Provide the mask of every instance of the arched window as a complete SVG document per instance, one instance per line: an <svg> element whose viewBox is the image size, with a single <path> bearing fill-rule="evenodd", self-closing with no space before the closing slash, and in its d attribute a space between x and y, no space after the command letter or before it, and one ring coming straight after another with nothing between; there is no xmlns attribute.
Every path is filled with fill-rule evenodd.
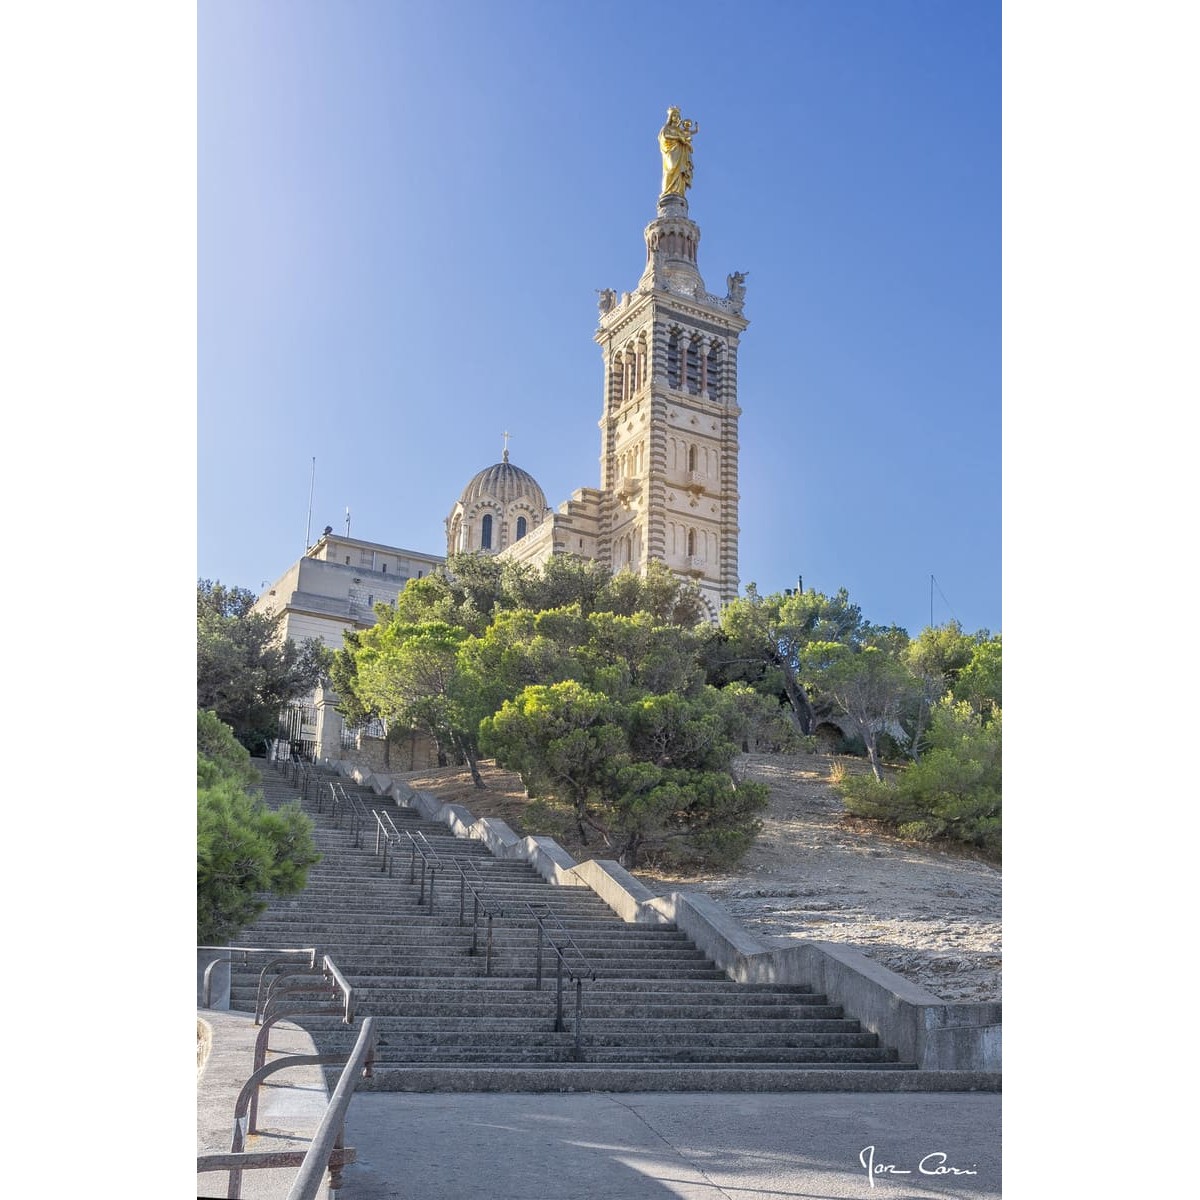
<svg viewBox="0 0 1200 1200"><path fill-rule="evenodd" d="M688 342L686 353L686 390L697 395L700 390L700 348L698 339L694 339Z"/></svg>
<svg viewBox="0 0 1200 1200"><path fill-rule="evenodd" d="M716 395L720 389L721 379L721 359L719 347L715 342L710 349L707 358L707 387L710 395Z"/></svg>
<svg viewBox="0 0 1200 1200"><path fill-rule="evenodd" d="M669 337L667 345L667 364L668 386L675 388L680 388L680 356L679 335L677 331L673 331Z"/></svg>
<svg viewBox="0 0 1200 1200"><path fill-rule="evenodd" d="M527 529L527 520L523 515L517 518L516 527L516 536L517 540L521 539L526 535Z"/></svg>
<svg viewBox="0 0 1200 1200"><path fill-rule="evenodd" d="M688 470L693 473L697 468L697 449L695 445L690 445L688 452Z"/></svg>
<svg viewBox="0 0 1200 1200"><path fill-rule="evenodd" d="M687 535L687 554L690 558L695 555L695 529L689 529Z"/></svg>
<svg viewBox="0 0 1200 1200"><path fill-rule="evenodd" d="M626 368L623 354L618 352L614 360L613 372L615 389L615 398L618 403L622 402L626 396Z"/></svg>
<svg viewBox="0 0 1200 1200"><path fill-rule="evenodd" d="M485 550L491 549L492 543L492 527L493 523L491 514L488 514L483 517L481 533L481 548Z"/></svg>

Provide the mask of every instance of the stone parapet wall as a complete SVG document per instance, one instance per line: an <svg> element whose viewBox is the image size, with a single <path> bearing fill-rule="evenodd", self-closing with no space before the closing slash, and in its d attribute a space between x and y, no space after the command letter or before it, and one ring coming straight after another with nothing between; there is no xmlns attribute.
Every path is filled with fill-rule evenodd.
<svg viewBox="0 0 1200 1200"><path fill-rule="evenodd" d="M417 733L408 735L388 745L384 739L362 736L358 748L344 748L339 752L342 761L369 774L393 774L437 768L437 745L428 735Z"/></svg>

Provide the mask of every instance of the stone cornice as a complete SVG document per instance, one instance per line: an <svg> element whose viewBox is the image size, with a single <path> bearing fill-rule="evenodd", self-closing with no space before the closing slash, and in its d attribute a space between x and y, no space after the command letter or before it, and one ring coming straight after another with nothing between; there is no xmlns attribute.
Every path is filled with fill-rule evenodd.
<svg viewBox="0 0 1200 1200"><path fill-rule="evenodd" d="M707 296L707 300L688 296L662 288L626 293L621 303L600 318L600 323L593 340L602 345L607 339L619 340L624 332L644 321L647 308L652 307L677 315L693 325L728 337L736 344L737 336L747 328L750 322L747 318L723 306L725 302L716 297Z"/></svg>

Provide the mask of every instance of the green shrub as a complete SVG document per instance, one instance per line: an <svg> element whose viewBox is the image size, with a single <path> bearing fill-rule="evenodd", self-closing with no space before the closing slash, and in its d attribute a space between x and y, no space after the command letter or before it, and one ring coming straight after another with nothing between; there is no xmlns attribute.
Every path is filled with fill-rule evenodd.
<svg viewBox="0 0 1200 1200"><path fill-rule="evenodd" d="M266 907L265 893L292 894L304 888L308 867L320 860L313 841L313 825L294 803L271 812L247 787L259 778L247 752L236 742L232 729L219 721L211 711L198 713L197 870L197 944L217 944L237 934Z"/></svg>
<svg viewBox="0 0 1200 1200"><path fill-rule="evenodd" d="M882 784L863 776L846 776L835 784L851 814L891 823L902 836L923 840L945 837L998 853L1001 847L1001 710L992 710L986 727L967 704L947 702L935 710L930 729L930 748L920 760L905 768L896 781Z"/></svg>

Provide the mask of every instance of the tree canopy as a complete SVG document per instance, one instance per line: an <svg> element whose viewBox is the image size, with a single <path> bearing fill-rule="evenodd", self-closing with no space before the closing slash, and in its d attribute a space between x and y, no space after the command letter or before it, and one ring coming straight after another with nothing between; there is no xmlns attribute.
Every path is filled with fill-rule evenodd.
<svg viewBox="0 0 1200 1200"><path fill-rule="evenodd" d="M703 608L694 585L680 582L658 563L644 578L627 572L612 576L593 563L558 555L541 570L476 556L452 557L447 571L409 585L393 606L379 606L377 626L350 637L333 673L348 695L344 711L376 713L389 722L424 728L469 764L478 785L484 784L476 763L481 751L520 772L531 795L549 797L568 806L582 841L601 845L631 866L649 846L683 857L736 857L752 839L766 790L734 780L730 766L747 728L762 729L774 716L759 698L732 691L728 701L706 682L701 652L712 634L697 623Z"/></svg>
<svg viewBox="0 0 1200 1200"><path fill-rule="evenodd" d="M643 575L607 573L591 561L555 555L542 570L487 556L458 555L440 572L409 584L392 606L377 606L378 625L349 636L331 671L348 716L380 715L391 728L424 728L484 786L476 761L484 753L520 773L531 797L547 798L567 810L580 839L633 865L647 852L675 862L731 863L749 847L767 791L736 779L735 757L750 745L793 745L827 719L862 741L878 787L884 787L884 752L917 760L935 749L942 755L926 771L946 770L946 706L957 704L981 726L999 718L999 637L964 634L955 622L910 638L904 629L870 623L843 588L831 596L812 590L760 595L754 587L724 609L719 629L702 622L703 607L694 584L681 582L658 562Z"/></svg>
<svg viewBox="0 0 1200 1200"><path fill-rule="evenodd" d="M202 580L197 585L197 709L214 711L243 745L255 750L277 733L279 712L288 701L305 694L315 686L332 656L318 639L309 639L298 648L291 640L279 641L280 616L251 612L256 599L250 590Z"/></svg>

